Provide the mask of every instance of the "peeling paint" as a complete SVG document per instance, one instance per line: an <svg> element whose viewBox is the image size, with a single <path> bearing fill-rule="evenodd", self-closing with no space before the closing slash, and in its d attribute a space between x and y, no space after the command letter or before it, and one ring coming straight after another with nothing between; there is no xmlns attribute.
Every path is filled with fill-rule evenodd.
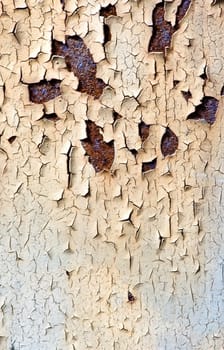
<svg viewBox="0 0 224 350"><path fill-rule="evenodd" d="M196 1L166 0L161 7L161 1L100 0L32 1L18 0L5 2L0 8L0 170L1 174L0 189L1 214L0 229L0 349L47 350L63 349L170 350L219 350L224 348L224 320L223 307L224 253L222 220L224 216L223 111L223 91L224 61L223 6L220 2L213 6L212 1ZM148 53L149 43L156 25L165 45L160 46L162 54ZM104 26L109 26L110 35L106 44ZM187 119L194 114L205 122ZM160 18L154 20L156 8L160 10Z"/></svg>

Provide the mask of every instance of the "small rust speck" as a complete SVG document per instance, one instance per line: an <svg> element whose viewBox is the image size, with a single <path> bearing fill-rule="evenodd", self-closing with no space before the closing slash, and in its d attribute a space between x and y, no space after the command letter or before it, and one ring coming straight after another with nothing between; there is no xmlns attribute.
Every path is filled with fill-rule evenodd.
<svg viewBox="0 0 224 350"><path fill-rule="evenodd" d="M16 136L14 135L12 136L9 138L8 137L8 141L11 145L16 139Z"/></svg>
<svg viewBox="0 0 224 350"><path fill-rule="evenodd" d="M148 138L149 134L150 125L147 124L142 121L141 124L140 122L138 126L139 130L139 135L143 143L147 138Z"/></svg>
<svg viewBox="0 0 224 350"><path fill-rule="evenodd" d="M189 90L187 91L181 91L182 94L186 101L188 101L192 96L191 92Z"/></svg>
<svg viewBox="0 0 224 350"><path fill-rule="evenodd" d="M161 151L164 157L171 155L173 155L176 151L178 147L178 139L174 132L168 127L167 126L166 131L163 136L161 142Z"/></svg>
<svg viewBox="0 0 224 350"><path fill-rule="evenodd" d="M130 291L128 291L128 301L132 303L136 300L136 299Z"/></svg>
<svg viewBox="0 0 224 350"><path fill-rule="evenodd" d="M110 4L106 7L102 7L100 11L100 16L102 16L106 18L110 16L115 16L117 15L116 10L116 9L115 5L112 5Z"/></svg>
<svg viewBox="0 0 224 350"><path fill-rule="evenodd" d="M100 129L95 123L91 121L87 121L86 123L87 127L87 139L85 139L81 141L86 153L89 157L89 161L92 165L97 173L103 170L110 170L111 167L113 163L114 157L114 145L113 141L108 143L107 143L103 141L103 137L100 133Z"/></svg>
<svg viewBox="0 0 224 350"><path fill-rule="evenodd" d="M115 111L113 111L113 118L114 122L115 122L120 119L122 118L120 114L119 114Z"/></svg>
<svg viewBox="0 0 224 350"><path fill-rule="evenodd" d="M153 159L152 161L148 162L143 162L142 165L142 172L145 173L147 172L155 169L157 164L157 158Z"/></svg>
<svg viewBox="0 0 224 350"><path fill-rule="evenodd" d="M207 96L202 99L202 103L198 106L196 108L195 112L191 113L188 117L187 119L202 120L204 120L211 125L215 122L216 118L216 114L218 106L218 101L216 98L208 96Z"/></svg>
<svg viewBox="0 0 224 350"><path fill-rule="evenodd" d="M56 121L61 119L56 115L58 114L54 113L51 113L49 114L44 114L44 116L40 119L46 119L50 121Z"/></svg>

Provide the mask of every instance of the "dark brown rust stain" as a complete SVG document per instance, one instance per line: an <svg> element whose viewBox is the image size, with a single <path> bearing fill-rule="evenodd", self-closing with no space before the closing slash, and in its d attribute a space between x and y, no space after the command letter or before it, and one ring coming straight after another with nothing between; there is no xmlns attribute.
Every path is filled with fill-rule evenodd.
<svg viewBox="0 0 224 350"><path fill-rule="evenodd" d="M37 83L31 84L29 84L29 92L30 100L35 103L43 103L55 98L60 95L61 95L60 88L60 80L53 79L49 81L43 80Z"/></svg>
<svg viewBox="0 0 224 350"><path fill-rule="evenodd" d="M222 97L224 94L224 84L223 86L220 93Z"/></svg>
<svg viewBox="0 0 224 350"><path fill-rule="evenodd" d="M142 120L141 124L140 122L138 126L139 130L139 135L141 138L142 142L143 142L148 138L149 134L150 125L145 124Z"/></svg>
<svg viewBox="0 0 224 350"><path fill-rule="evenodd" d="M208 96L207 96L202 99L202 103L198 106L196 108L195 112L191 113L187 118L188 119L200 120L204 120L208 123L212 125L215 122L216 118L216 114L219 102L216 98Z"/></svg>
<svg viewBox="0 0 224 350"><path fill-rule="evenodd" d="M129 302L133 303L136 299L133 294L129 291L128 292L128 302Z"/></svg>
<svg viewBox="0 0 224 350"><path fill-rule="evenodd" d="M157 164L157 158L153 159L152 161L148 162L143 162L142 165L142 172L144 173L155 169Z"/></svg>
<svg viewBox="0 0 224 350"><path fill-rule="evenodd" d="M106 7L102 7L100 11L100 16L104 16L102 17L106 18L110 16L117 16L116 9L115 5L112 5L110 4ZM111 36L110 27L106 24L104 23L103 29L104 31L104 45L111 40Z"/></svg>
<svg viewBox="0 0 224 350"><path fill-rule="evenodd" d="M100 129L95 123L91 121L87 121L86 123L87 127L87 139L85 139L81 141L86 153L89 157L89 161L95 169L96 172L99 172L103 170L109 170L111 167L113 163L114 159L114 142L107 143L103 141L103 137L100 133Z"/></svg>
<svg viewBox="0 0 224 350"><path fill-rule="evenodd" d="M173 80L173 86L175 87L181 82L179 80Z"/></svg>
<svg viewBox="0 0 224 350"><path fill-rule="evenodd" d="M113 118L114 122L115 122L123 117L115 111L113 111Z"/></svg>
<svg viewBox="0 0 224 350"><path fill-rule="evenodd" d="M170 45L173 33L179 28L180 23L187 11L190 5L191 1L189 0L182 0L181 4L178 7L176 17L176 21L175 26L171 26L171 22L165 20L165 14L164 1L156 5L153 11L153 32L150 41L148 49L149 52L165 52L165 49L170 47Z"/></svg>
<svg viewBox="0 0 224 350"><path fill-rule="evenodd" d="M15 141L17 137L14 135L8 138L8 142L11 144Z"/></svg>
<svg viewBox="0 0 224 350"><path fill-rule="evenodd" d="M116 7L117 6L113 5L110 4L106 7L102 7L100 10L100 16L102 16L106 18L110 16L117 16Z"/></svg>
<svg viewBox="0 0 224 350"><path fill-rule="evenodd" d="M51 121L56 121L61 119L56 115L58 114L54 113L51 113L49 114L44 114L42 118L40 119L45 119Z"/></svg>
<svg viewBox="0 0 224 350"><path fill-rule="evenodd" d="M60 0L62 7L63 11L64 10L65 4L65 0Z"/></svg>
<svg viewBox="0 0 224 350"><path fill-rule="evenodd" d="M191 92L189 90L187 91L181 91L182 94L186 101L188 101L192 96Z"/></svg>
<svg viewBox="0 0 224 350"><path fill-rule="evenodd" d="M206 72L207 68L205 65L203 73L200 75L200 78L204 80L207 80L208 79L207 74L207 70Z"/></svg>
<svg viewBox="0 0 224 350"><path fill-rule="evenodd" d="M65 58L65 62L69 71L73 71L74 75L78 77L79 81L78 91L86 93L96 98L100 97L106 85L102 80L96 77L96 64L93 60L93 58L89 50L81 37L77 36L71 37L66 37L66 43L64 44L61 42L54 40L52 47L52 54L61 56Z"/></svg>
<svg viewBox="0 0 224 350"><path fill-rule="evenodd" d="M178 139L174 132L168 127L167 126L166 131L163 136L161 142L161 151L164 157L168 156L169 155L173 155L176 151L178 147Z"/></svg>
<svg viewBox="0 0 224 350"><path fill-rule="evenodd" d="M111 34L109 26L106 24L105 23L103 27L104 31L104 46L107 42L111 41Z"/></svg>

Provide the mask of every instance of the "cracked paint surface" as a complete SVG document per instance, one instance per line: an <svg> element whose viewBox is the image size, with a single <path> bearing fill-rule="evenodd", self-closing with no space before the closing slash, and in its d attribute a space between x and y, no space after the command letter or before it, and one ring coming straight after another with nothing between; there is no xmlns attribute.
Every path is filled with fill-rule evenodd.
<svg viewBox="0 0 224 350"><path fill-rule="evenodd" d="M1 164L0 199L1 205L0 240L0 350L71 350L75 349L156 350L219 350L224 348L223 279L224 264L223 197L224 184L223 153L224 149L223 120L223 87L224 65L223 4L219 1L194 0L184 15L179 6L188 2L177 0L165 1L164 20L175 29L178 15L178 29L172 37L172 44L165 55L147 51L153 32L153 12L162 1L93 0L39 1L4 1L0 9L0 160ZM208 98L213 101L216 110L214 123L195 121L187 118ZM107 171L97 171L100 163L103 169L102 148L106 145L114 145L110 149L110 157L106 157ZM116 7L116 14L105 17L101 11L109 6ZM112 36L105 45L104 24L108 25ZM94 84L100 78L106 86L95 93ZM83 72L78 71L79 56L84 59ZM205 103L205 113L213 113L214 108ZM51 86L52 80L58 82L61 91ZM52 43L57 43L60 52L52 51ZM34 101L29 93L35 83ZM80 88L80 79L85 86L85 91ZM69 67L69 61L74 53L75 58ZM87 125L94 131L92 137ZM92 79L88 88L87 77Z"/></svg>

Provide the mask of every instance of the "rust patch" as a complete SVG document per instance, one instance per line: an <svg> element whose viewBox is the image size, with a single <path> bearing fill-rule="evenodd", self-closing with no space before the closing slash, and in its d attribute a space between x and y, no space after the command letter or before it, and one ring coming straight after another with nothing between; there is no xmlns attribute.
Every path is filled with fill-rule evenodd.
<svg viewBox="0 0 224 350"><path fill-rule="evenodd" d="M140 122L138 126L139 130L139 135L141 138L142 142L144 142L147 138L149 135L149 133L150 125L145 124L142 120L141 124Z"/></svg>
<svg viewBox="0 0 224 350"><path fill-rule="evenodd" d="M28 89L29 87L29 92L30 100L35 103L43 103L55 98L60 95L61 95L60 88L60 80L53 79L49 81L43 80L37 83L31 84L29 84Z"/></svg>
<svg viewBox="0 0 224 350"><path fill-rule="evenodd" d="M100 16L102 16L106 18L110 16L117 16L116 10L116 6L114 5L109 4L107 7L102 7L100 10Z"/></svg>
<svg viewBox="0 0 224 350"><path fill-rule="evenodd" d="M178 147L178 139L174 132L168 127L167 126L166 131L163 136L161 142L161 151L164 157L171 155L173 155L176 151Z"/></svg>
<svg viewBox="0 0 224 350"><path fill-rule="evenodd" d="M93 58L89 50L81 37L77 36L72 37L66 37L66 43L64 44L61 42L54 40L52 47L52 54L55 55L61 56L65 58L65 62L69 71L73 71L74 75L78 77L79 81L78 91L88 94L96 98L100 97L106 85L102 79L96 78L96 64L93 60Z"/></svg>
<svg viewBox="0 0 224 350"><path fill-rule="evenodd" d="M108 143L107 143L103 141L103 137L100 133L100 129L95 123L91 121L87 121L86 123L87 127L87 139L82 140L81 142L86 152L86 153L89 157L89 161L92 165L97 173L103 170L109 170L111 167L113 163L114 159L114 142L112 141Z"/></svg>
<svg viewBox="0 0 224 350"><path fill-rule="evenodd" d="M176 15L176 25L178 28L181 21L184 17L186 13L190 6L191 2L191 0L182 0L181 4L178 7Z"/></svg>
<svg viewBox="0 0 224 350"><path fill-rule="evenodd" d="M189 0L182 0L182 3L178 7L176 17L176 22L174 28L170 22L165 20L165 14L164 1L156 5L153 11L153 32L149 43L148 52L165 52L165 49L170 47L170 45L173 33L179 28L180 23L187 11L190 5L191 1Z"/></svg>
<svg viewBox="0 0 224 350"><path fill-rule="evenodd" d="M168 48L170 45L171 40L174 30L172 27L171 23L165 20L164 17L165 13L164 4L163 2L158 4L157 4L154 10L153 11L153 31L148 50L150 52L164 52L166 48Z"/></svg>
<svg viewBox="0 0 224 350"><path fill-rule="evenodd" d="M196 108L195 112L191 113L187 118L188 119L200 120L204 120L208 123L212 125L215 122L216 118L216 114L218 106L218 101L216 98L208 96L207 96L202 99L202 103L198 106Z"/></svg>
<svg viewBox="0 0 224 350"><path fill-rule="evenodd" d="M152 161L148 162L143 162L142 165L142 172L144 173L155 169L157 164L157 158L153 159Z"/></svg>

